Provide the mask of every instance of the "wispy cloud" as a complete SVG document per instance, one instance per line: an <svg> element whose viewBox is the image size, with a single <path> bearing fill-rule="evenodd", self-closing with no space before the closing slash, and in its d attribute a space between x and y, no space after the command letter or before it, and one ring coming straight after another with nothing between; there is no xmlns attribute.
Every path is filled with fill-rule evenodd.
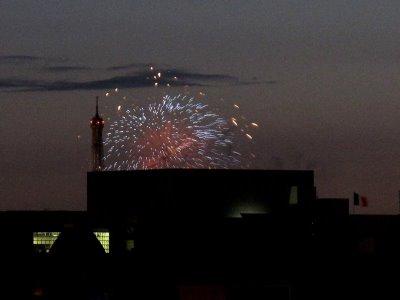
<svg viewBox="0 0 400 300"><path fill-rule="evenodd" d="M134 69L140 68L142 69L144 68L148 68L152 66L152 64L146 63L133 63L124 65L111 66L106 68L107 71L120 71Z"/></svg>
<svg viewBox="0 0 400 300"><path fill-rule="evenodd" d="M47 81L24 79L0 79L0 90L15 91L61 91L84 90L104 90L116 88L135 88L159 86L208 86L231 85L269 84L275 83L275 81L268 81L262 82L258 81L246 82L242 82L237 78L229 75L193 73L174 70L167 70L163 72L159 71L157 73L149 72L141 72L134 75L118 76L100 80L84 81Z"/></svg>
<svg viewBox="0 0 400 300"><path fill-rule="evenodd" d="M28 66L30 68L33 66L39 67L39 66L55 64L62 64L68 62L68 58L64 57L49 57L30 55L0 55L0 65L13 65L18 66L23 68Z"/></svg>
<svg viewBox="0 0 400 300"><path fill-rule="evenodd" d="M175 77L180 78L184 78L197 81L238 81L238 78L230 75L220 74L209 74L197 73L189 72L177 69L171 69L164 71L165 74L173 78Z"/></svg>
<svg viewBox="0 0 400 300"><path fill-rule="evenodd" d="M98 68L85 65L81 65L59 64L60 61L54 61L56 64L48 66L50 60L41 57L33 56L15 56L0 56L0 62L18 63L18 61L32 61L43 60L45 64L38 68L42 71L40 78L43 78L43 71L46 73L60 74L78 72L95 71L100 75L108 74L107 71L111 71L118 72L123 74L102 79L84 81L67 79L63 80L51 78L47 79L25 78L0 78L0 91L14 92L25 91L62 91L85 90L104 90L116 88L137 88L159 86L167 86L171 87L182 86L227 86L262 84L272 84L276 82L272 81L259 81L256 79L249 81L243 81L236 77L231 75L211 73L213 74L195 72L174 68L165 68L155 67L149 63L134 63L122 65Z"/></svg>
<svg viewBox="0 0 400 300"><path fill-rule="evenodd" d="M269 84L267 85L277 84L277 81L273 80L253 80L251 81L240 81L236 82L236 86L254 85Z"/></svg>
<svg viewBox="0 0 400 300"><path fill-rule="evenodd" d="M43 59L42 57L26 55L2 55L4 56L0 56L0 63L13 64L26 63L38 61Z"/></svg>
<svg viewBox="0 0 400 300"><path fill-rule="evenodd" d="M187 85L190 86L200 86L203 84L192 81L185 80L184 78L178 79L161 78L157 80L147 74L144 73L132 76L117 76L102 80L85 81L81 82L77 81L44 81L24 79L4 79L0 80L0 89L7 89L7 91L61 91L84 90L97 90L102 89L104 90L116 88L129 88L152 87L157 83L157 85L183 86Z"/></svg>

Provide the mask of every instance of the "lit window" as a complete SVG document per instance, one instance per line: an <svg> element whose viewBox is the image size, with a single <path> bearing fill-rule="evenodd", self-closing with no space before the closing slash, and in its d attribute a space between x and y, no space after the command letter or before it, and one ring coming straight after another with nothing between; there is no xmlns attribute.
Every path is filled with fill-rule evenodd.
<svg viewBox="0 0 400 300"><path fill-rule="evenodd" d="M297 205L298 203L298 187L296 186L291 186L290 191L289 201L289 205Z"/></svg>
<svg viewBox="0 0 400 300"><path fill-rule="evenodd" d="M94 232L94 233L96 237L99 241L103 247L106 253L109 253L109 232Z"/></svg>
<svg viewBox="0 0 400 300"><path fill-rule="evenodd" d="M132 251L134 248L134 240L126 240L126 250L128 251Z"/></svg>
<svg viewBox="0 0 400 300"><path fill-rule="evenodd" d="M40 253L46 252L47 253L49 252L52 246L57 239L60 234L60 232L34 232L33 235L33 244L35 252Z"/></svg>

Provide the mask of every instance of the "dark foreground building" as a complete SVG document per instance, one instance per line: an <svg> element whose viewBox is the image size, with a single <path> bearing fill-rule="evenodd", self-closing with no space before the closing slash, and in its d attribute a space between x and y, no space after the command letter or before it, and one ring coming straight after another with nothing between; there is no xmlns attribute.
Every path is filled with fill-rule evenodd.
<svg viewBox="0 0 400 300"><path fill-rule="evenodd" d="M290 279L286 275L295 276L288 268L295 270L294 266L302 261L300 257L306 253L309 221L308 208L314 197L313 173L309 171L213 170L155 170L128 172L96 172L88 174L88 213L101 227L110 229L110 250L113 255L131 263L130 270L138 286L132 285L132 279L124 274L116 278L115 289L124 294L134 294L139 298L146 298L201 299L249 299L251 293L256 297L280 299L288 299L295 291ZM141 274L148 274L150 281L143 281Z"/></svg>
<svg viewBox="0 0 400 300"><path fill-rule="evenodd" d="M399 218L395 216L348 216L348 199L315 199L313 171L217 170L156 170L124 172L88 172L88 212L0 212L2 244L0 250L3 260L0 282L2 299L180 299L184 300L211 299L265 299L286 300L293 299L384 298L398 296L396 278L387 272L397 270L400 239L397 233L400 228Z"/></svg>

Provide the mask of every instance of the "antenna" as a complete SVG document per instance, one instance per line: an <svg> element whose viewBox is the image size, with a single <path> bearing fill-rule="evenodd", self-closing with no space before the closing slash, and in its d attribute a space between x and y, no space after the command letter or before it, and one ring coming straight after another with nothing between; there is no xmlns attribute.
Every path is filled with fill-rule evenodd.
<svg viewBox="0 0 400 300"><path fill-rule="evenodd" d="M96 96L96 116L98 116L99 115L98 110L98 108L99 96Z"/></svg>

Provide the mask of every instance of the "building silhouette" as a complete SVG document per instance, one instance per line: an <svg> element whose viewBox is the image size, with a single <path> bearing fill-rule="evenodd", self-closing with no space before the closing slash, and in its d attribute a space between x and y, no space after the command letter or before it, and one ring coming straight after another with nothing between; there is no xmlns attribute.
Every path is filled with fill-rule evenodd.
<svg viewBox="0 0 400 300"><path fill-rule="evenodd" d="M399 267L400 237L400 218L396 216L365 216L348 214L348 199L315 199L313 171L225 170L153 170L149 171L88 172L88 210L84 212L0 212L0 223L2 270L0 277L1 293L9 298L34 299L157 299L266 299L338 299L345 294L353 298L382 298L399 295L395 276L390 275Z"/></svg>

